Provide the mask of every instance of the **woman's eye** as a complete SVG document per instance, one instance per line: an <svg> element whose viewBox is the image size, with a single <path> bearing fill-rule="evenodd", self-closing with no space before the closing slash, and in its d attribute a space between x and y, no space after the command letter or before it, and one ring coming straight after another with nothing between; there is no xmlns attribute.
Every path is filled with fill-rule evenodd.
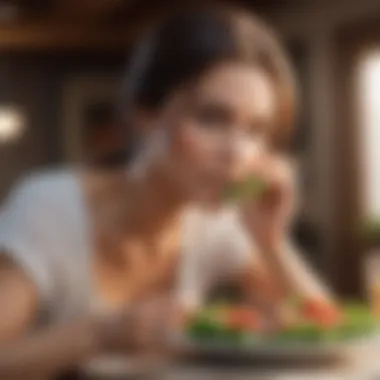
<svg viewBox="0 0 380 380"><path fill-rule="evenodd" d="M197 118L199 122L203 125L207 127L216 128L220 129L221 128L226 128L228 125L228 121L229 119L227 114L223 110L214 108L205 108L207 109L200 110L197 114Z"/></svg>

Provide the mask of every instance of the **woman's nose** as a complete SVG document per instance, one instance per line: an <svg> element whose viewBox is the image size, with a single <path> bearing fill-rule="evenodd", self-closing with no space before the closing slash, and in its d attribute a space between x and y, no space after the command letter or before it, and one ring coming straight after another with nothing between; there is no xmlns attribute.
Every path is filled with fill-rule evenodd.
<svg viewBox="0 0 380 380"><path fill-rule="evenodd" d="M224 166L226 171L229 178L234 179L238 179L243 173L246 159L247 155L248 157L249 145L246 138L239 133L234 132L230 134L226 140L223 149L223 156Z"/></svg>
<svg viewBox="0 0 380 380"><path fill-rule="evenodd" d="M262 149L262 143L258 140L252 140L244 133L238 131L230 134L232 135L227 139L224 148L224 166L229 178L233 180L238 180L244 178L249 172L251 167L258 158Z"/></svg>

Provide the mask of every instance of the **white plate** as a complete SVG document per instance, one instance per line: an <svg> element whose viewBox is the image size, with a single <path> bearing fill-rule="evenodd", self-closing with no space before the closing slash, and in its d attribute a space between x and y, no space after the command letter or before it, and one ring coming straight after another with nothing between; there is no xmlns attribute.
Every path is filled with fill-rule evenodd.
<svg viewBox="0 0 380 380"><path fill-rule="evenodd" d="M181 339L176 339L174 343L180 352L188 353L191 359L199 360L204 363L221 365L226 364L241 364L251 366L274 368L278 368L282 366L302 367L333 365L348 361L369 349L380 348L380 335L373 336L347 342L310 344L303 343L293 344L269 344L258 343L241 346L214 344L198 344ZM93 359L81 369L87 379L96 380L125 380L148 375L163 373L170 368L168 358L157 357L128 357L124 355L105 355Z"/></svg>

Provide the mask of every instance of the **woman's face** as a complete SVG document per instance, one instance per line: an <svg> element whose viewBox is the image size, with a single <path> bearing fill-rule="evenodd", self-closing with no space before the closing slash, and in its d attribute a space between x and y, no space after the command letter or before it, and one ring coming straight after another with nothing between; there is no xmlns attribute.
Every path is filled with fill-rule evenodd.
<svg viewBox="0 0 380 380"><path fill-rule="evenodd" d="M155 117L155 136L160 135L161 145L164 141L162 161L165 170L191 198L202 200L217 200L228 183L242 178L262 159L267 147L269 136L273 127L276 110L275 88L270 78L262 69L244 64L226 63L215 67L197 81L177 91Z"/></svg>

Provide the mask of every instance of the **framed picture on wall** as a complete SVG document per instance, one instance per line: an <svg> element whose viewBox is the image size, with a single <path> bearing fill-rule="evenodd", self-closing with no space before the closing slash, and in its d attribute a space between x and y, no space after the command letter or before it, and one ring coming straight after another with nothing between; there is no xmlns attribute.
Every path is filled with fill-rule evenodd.
<svg viewBox="0 0 380 380"><path fill-rule="evenodd" d="M94 75L90 76L71 77L67 79L64 84L62 94L62 105L63 123L62 127L64 139L63 143L64 147L65 160L68 162L77 162L82 160L93 159L101 156L109 151L119 149L118 144L122 143L122 139L118 136L119 131L116 124L115 115L115 110L116 100L119 93L120 83L120 79L116 77L104 77Z"/></svg>

